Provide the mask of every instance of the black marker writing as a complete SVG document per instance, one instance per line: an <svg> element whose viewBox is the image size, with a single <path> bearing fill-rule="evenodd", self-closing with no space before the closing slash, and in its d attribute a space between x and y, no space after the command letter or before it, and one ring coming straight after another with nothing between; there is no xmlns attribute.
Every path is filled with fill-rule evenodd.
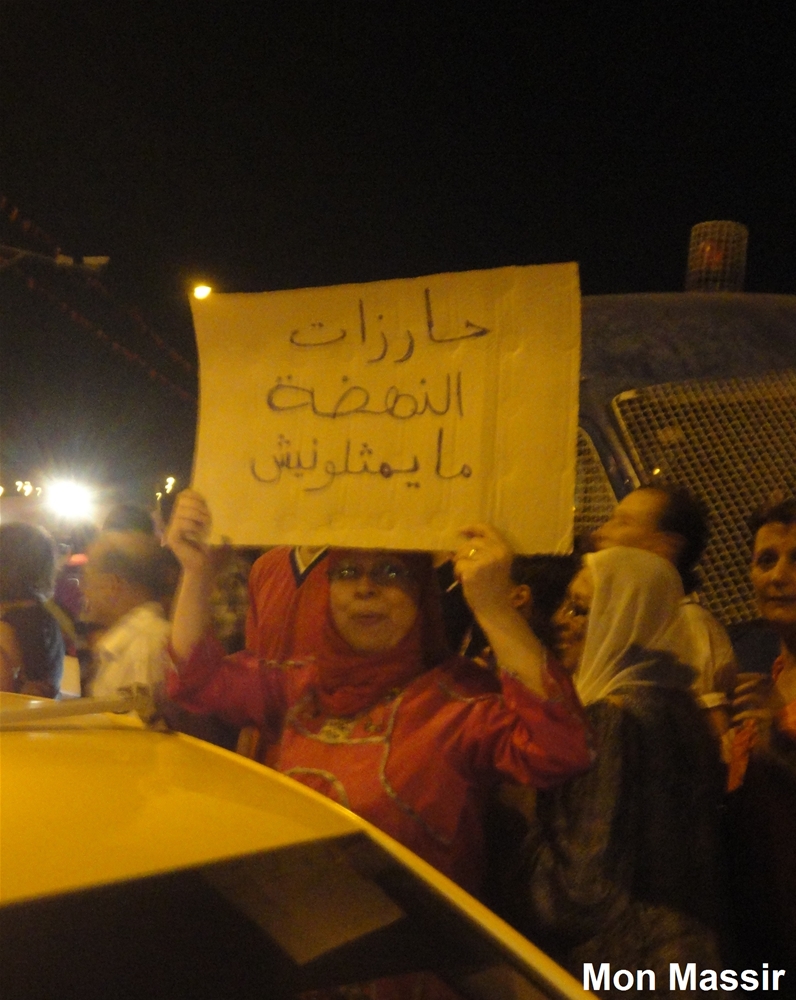
<svg viewBox="0 0 796 1000"><path fill-rule="evenodd" d="M427 335L431 342L441 344L482 337L491 332L489 328L468 320L464 321L464 332L451 331L439 334L435 326L430 289L425 288L424 297ZM290 332L289 342L299 348L325 347L341 342L347 335L347 330L342 328L336 333L325 329L322 321L310 323L308 329L295 329ZM367 326L364 299L358 299L358 305L360 340L364 346L367 341ZM408 345L401 357L393 359L394 363L404 363L413 356L416 339L411 330L406 330ZM371 364L384 360L388 355L390 343L387 334L381 329L382 346L380 352L372 358L366 360ZM379 314L378 319L382 321L383 315Z"/></svg>
<svg viewBox="0 0 796 1000"><path fill-rule="evenodd" d="M383 347L381 353L372 359L368 359L367 363L370 364L383 360L387 353L388 349L388 344L387 337L382 330L381 335L383 343Z"/></svg>
<svg viewBox="0 0 796 1000"><path fill-rule="evenodd" d="M458 472L447 474L442 471L443 465L443 443L444 429L440 427L437 437L437 454L435 470L436 475L442 479L448 480L460 477L469 478L472 476L472 468L467 464L462 464Z"/></svg>
<svg viewBox="0 0 796 1000"><path fill-rule="evenodd" d="M430 340L435 343L444 343L480 337L486 335L491 331L488 328L475 324L468 320L465 323L465 328L468 332L461 334L454 333L443 336L439 336L435 333L432 307L430 289L426 288L424 293L426 313L427 329Z"/></svg>
<svg viewBox="0 0 796 1000"><path fill-rule="evenodd" d="M341 329L337 335L323 331L324 324L319 322L310 324L310 333L305 335L305 339L302 339L301 331L298 328L292 331L289 339L291 344L298 347L309 347L326 346L341 341L346 337L347 333L346 329Z"/></svg>
<svg viewBox="0 0 796 1000"><path fill-rule="evenodd" d="M313 439L312 461L308 464L303 463L300 451L293 453L284 449L289 446L291 442L280 434L277 443L279 451L272 456L277 475L270 478L261 476L257 471L255 458L251 460L250 469L252 475L257 481L268 484L279 482L284 471L290 472L299 477L306 471L314 471L318 463L317 439Z"/></svg>
<svg viewBox="0 0 796 1000"><path fill-rule="evenodd" d="M395 384L386 390L382 407L371 407L371 394L364 386L356 385L346 386L331 409L322 409L318 405L314 388L298 386L279 378L266 395L266 403L273 412L284 412L309 408L315 416L332 419L349 416L360 413L372 416L389 416L399 420L405 420L428 412L442 417L451 410L452 395L455 391L455 405L459 415L463 417L462 374L457 371L453 389L451 373L446 374L445 383L444 402L435 404L427 387L417 394L402 392ZM426 386L426 380L421 378L421 385Z"/></svg>
<svg viewBox="0 0 796 1000"><path fill-rule="evenodd" d="M323 471L329 477L326 482L318 486L305 487L305 492L315 492L327 489L338 477L345 475L368 475L379 476L389 479L398 474L413 474L419 471L420 467L419 460L415 454L411 466L403 468L394 467L389 463L383 460L376 468L371 468L366 457L362 463L360 468L353 468L351 461L351 442L349 438L346 442L345 457L342 467L338 468L334 460L329 460L324 464ZM372 449L363 443L359 458L372 454Z"/></svg>
<svg viewBox="0 0 796 1000"><path fill-rule="evenodd" d="M404 355L398 359L394 359L394 363L403 363L407 361L411 358L414 351L414 338L410 330L406 330L409 341L407 349Z"/></svg>

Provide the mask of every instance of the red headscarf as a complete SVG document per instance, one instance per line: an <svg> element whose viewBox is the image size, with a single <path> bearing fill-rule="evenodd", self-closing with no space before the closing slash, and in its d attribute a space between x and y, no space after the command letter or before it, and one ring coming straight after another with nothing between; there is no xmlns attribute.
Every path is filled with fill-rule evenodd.
<svg viewBox="0 0 796 1000"><path fill-rule="evenodd" d="M415 585L418 614L411 628L395 647L382 653L364 654L356 652L336 631L328 604L322 646L317 655L319 681L318 690L320 706L324 712L337 717L354 715L374 704L391 691L405 687L415 676L444 661L449 655L445 639L439 594L430 554L400 551L395 553L409 568ZM342 560L348 558L351 550L334 549L328 554L327 563L329 573Z"/></svg>

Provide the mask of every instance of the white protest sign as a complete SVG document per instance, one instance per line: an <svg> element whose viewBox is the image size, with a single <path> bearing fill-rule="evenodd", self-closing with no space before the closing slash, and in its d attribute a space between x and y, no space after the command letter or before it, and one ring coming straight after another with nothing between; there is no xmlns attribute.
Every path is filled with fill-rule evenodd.
<svg viewBox="0 0 796 1000"><path fill-rule="evenodd" d="M214 294L192 304L200 359L201 400L193 486L208 498L214 518L214 535L240 545L293 544L430 549L455 548L460 526L480 520L494 524L519 551L565 551L571 544L580 353L580 299L576 264L504 268L352 285L250 294Z"/></svg>

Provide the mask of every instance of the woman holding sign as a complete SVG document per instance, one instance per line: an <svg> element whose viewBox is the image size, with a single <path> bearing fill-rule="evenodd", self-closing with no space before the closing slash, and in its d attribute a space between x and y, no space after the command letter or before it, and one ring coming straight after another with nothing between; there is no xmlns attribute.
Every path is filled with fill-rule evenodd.
<svg viewBox="0 0 796 1000"><path fill-rule="evenodd" d="M545 789L588 767L592 760L582 713L568 679L548 657L520 614L507 599L511 556L503 541L486 525L469 528L455 565L463 590L490 641L499 669L497 675L447 653L430 556L421 553L334 549L328 554L329 598L322 638L313 658L278 666L246 652L227 657L208 633L213 551L207 544L211 516L201 495L187 490L179 498L165 539L183 565L183 579L174 610L172 649L176 669L169 682L169 694L190 710L213 713L236 725L258 724L268 747L267 763L354 810L473 893L479 891L484 871L483 813L488 796L498 782L508 780Z"/></svg>

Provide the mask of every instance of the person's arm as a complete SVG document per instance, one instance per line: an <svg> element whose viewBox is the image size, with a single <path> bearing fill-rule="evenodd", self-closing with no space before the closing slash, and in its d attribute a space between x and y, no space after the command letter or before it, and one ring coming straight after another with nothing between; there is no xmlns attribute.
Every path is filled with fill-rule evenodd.
<svg viewBox="0 0 796 1000"><path fill-rule="evenodd" d="M519 611L512 606L510 598L512 587L510 572L512 554L507 544L493 528L484 524L476 524L462 530L465 540L455 554L455 571L467 600L487 638L499 667L517 676L527 688L544 699L549 695L544 681L547 652Z"/></svg>
<svg viewBox="0 0 796 1000"><path fill-rule="evenodd" d="M210 627L211 617L210 599L213 587L214 569L213 551L207 541L211 523L210 511L203 497L195 491L189 489L182 492L178 497L163 540L174 553L182 568L182 575L172 610L171 648L178 660L187 660L191 652Z"/></svg>
<svg viewBox="0 0 796 1000"><path fill-rule="evenodd" d="M17 691L17 680L23 669L22 654L13 627L6 622L0 621L0 691Z"/></svg>
<svg viewBox="0 0 796 1000"><path fill-rule="evenodd" d="M788 705L796 701L796 662L792 666L788 665L780 672L776 679L774 686L774 692L778 709Z"/></svg>
<svg viewBox="0 0 796 1000"><path fill-rule="evenodd" d="M786 665L776 678L773 695L774 705L774 724L780 735L796 746L796 664Z"/></svg>

